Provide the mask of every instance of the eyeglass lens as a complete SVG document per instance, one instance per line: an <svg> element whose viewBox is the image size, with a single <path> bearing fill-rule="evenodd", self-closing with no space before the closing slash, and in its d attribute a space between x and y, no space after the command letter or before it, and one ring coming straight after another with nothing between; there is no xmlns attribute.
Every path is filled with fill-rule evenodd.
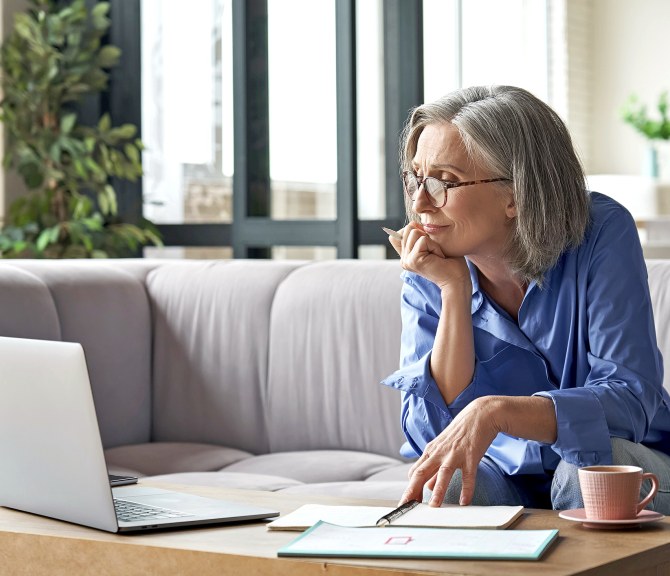
<svg viewBox="0 0 670 576"><path fill-rule="evenodd" d="M444 185L437 179L430 177L426 177L421 182L424 186L425 191L427 192L430 200L433 205L441 207L444 204L446 191ZM405 190L412 201L415 201L418 192L421 184L415 174L411 172L408 172L403 175Z"/></svg>

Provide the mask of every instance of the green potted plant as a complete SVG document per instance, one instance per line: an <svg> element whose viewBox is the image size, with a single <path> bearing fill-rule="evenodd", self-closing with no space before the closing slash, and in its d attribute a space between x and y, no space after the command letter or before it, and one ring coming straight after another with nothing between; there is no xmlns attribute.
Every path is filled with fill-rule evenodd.
<svg viewBox="0 0 670 576"><path fill-rule="evenodd" d="M13 202L0 234L0 257L56 258L113 257L133 255L142 244L162 244L158 232L150 222L143 220L137 225L120 221L117 211L117 196L110 181L112 177L134 181L142 175L141 153L142 145L134 125L115 126L107 113L93 126L81 124L75 107L83 98L105 91L108 80L107 70L117 65L121 53L116 46L102 44L109 27L109 3L98 3L89 13L83 0L74 0L66 3L55 0L30 0L30 10L16 15L12 32L2 45L0 63L3 98L0 102L0 120L4 125L6 137L5 166L16 169L29 191Z"/></svg>
<svg viewBox="0 0 670 576"><path fill-rule="evenodd" d="M670 141L670 118L668 118L668 92L664 91L660 94L656 108L659 114L659 118L650 118L646 104L640 102L636 95L631 95L622 109L621 114L623 121L630 125L650 141L647 174L655 178L659 177L659 166L657 141Z"/></svg>

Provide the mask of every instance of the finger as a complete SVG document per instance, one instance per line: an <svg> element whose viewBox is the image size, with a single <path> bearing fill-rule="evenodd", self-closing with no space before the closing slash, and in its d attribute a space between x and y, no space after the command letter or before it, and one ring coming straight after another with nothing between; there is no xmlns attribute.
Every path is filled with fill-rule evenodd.
<svg viewBox="0 0 670 576"><path fill-rule="evenodd" d="M462 470L462 486L459 504L463 506L468 505L471 503L474 496L476 481L477 466L473 468L464 467Z"/></svg>
<svg viewBox="0 0 670 576"><path fill-rule="evenodd" d="M408 486L402 496L398 502L397 506L401 506L406 503L412 500L417 500L422 503L423 496L423 492L422 490L417 493L415 489Z"/></svg>
<svg viewBox="0 0 670 576"><path fill-rule="evenodd" d="M394 249L398 254L398 255L402 255L402 241L394 237L390 236L387 238Z"/></svg>
<svg viewBox="0 0 670 576"><path fill-rule="evenodd" d="M410 468L408 472L408 479L411 479L413 476L418 467L421 466L426 459L426 456L425 451L424 453Z"/></svg>
<svg viewBox="0 0 670 576"><path fill-rule="evenodd" d="M441 466L437 473L436 478L432 490L432 496L429 505L435 507L441 506L444 501L444 499L455 470L447 466Z"/></svg>
<svg viewBox="0 0 670 576"><path fill-rule="evenodd" d="M403 496L407 500L416 499L422 502L423 496L423 490L424 486L431 478L435 473L435 469L425 465L422 465L415 468L414 472L411 474L408 485Z"/></svg>
<svg viewBox="0 0 670 576"><path fill-rule="evenodd" d="M425 233L419 230L411 228L404 233L402 243L402 248L405 254L408 254L412 252L418 240L426 235Z"/></svg>
<svg viewBox="0 0 670 576"><path fill-rule="evenodd" d="M423 463L430 458L433 453L433 442L429 442L425 447L421 455L413 464L410 468L408 472L408 478L411 479L415 472L417 468L423 465Z"/></svg>
<svg viewBox="0 0 670 576"><path fill-rule="evenodd" d="M400 506L405 503L412 500L417 500L422 503L423 497L423 484L418 483L415 481L410 481L403 494L399 501L398 506Z"/></svg>
<svg viewBox="0 0 670 576"><path fill-rule="evenodd" d="M414 246L413 250L417 251L417 253L424 253L433 254L443 258L445 257L443 252L439 245L427 236L425 235L419 238L418 238Z"/></svg>

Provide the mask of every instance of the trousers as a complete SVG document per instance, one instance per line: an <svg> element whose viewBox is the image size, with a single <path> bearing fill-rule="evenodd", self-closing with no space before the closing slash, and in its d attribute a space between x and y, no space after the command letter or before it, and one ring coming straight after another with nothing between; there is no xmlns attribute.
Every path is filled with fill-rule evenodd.
<svg viewBox="0 0 670 576"><path fill-rule="evenodd" d="M522 505L526 507L560 510L583 508L583 503L578 479L577 466L561 461L553 473L534 475L511 475L504 474L494 461L486 456L479 463L472 505ZM660 486L657 494L647 508L670 516L670 456L657 450L619 438L612 438L613 465L631 465L640 467L646 472L652 472L658 477ZM444 499L446 503L459 504L461 488L461 474L459 469L453 476ZM642 486L641 497L646 495L651 487L647 480Z"/></svg>

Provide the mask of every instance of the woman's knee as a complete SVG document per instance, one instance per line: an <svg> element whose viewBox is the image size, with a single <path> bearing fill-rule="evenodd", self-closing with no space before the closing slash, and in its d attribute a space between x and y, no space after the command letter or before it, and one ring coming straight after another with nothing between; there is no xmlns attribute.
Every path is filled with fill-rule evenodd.
<svg viewBox="0 0 670 576"><path fill-rule="evenodd" d="M491 505L522 505L522 499L510 479L491 461L485 459L479 464L476 478L474 495L471 504L484 506ZM445 503L459 504L462 486L461 470L457 470L451 481L444 499Z"/></svg>
<svg viewBox="0 0 670 576"><path fill-rule="evenodd" d="M561 460L555 472L551 485L551 496L552 508L555 510L563 510L579 508L583 508L583 502L579 485L578 472L578 467Z"/></svg>

